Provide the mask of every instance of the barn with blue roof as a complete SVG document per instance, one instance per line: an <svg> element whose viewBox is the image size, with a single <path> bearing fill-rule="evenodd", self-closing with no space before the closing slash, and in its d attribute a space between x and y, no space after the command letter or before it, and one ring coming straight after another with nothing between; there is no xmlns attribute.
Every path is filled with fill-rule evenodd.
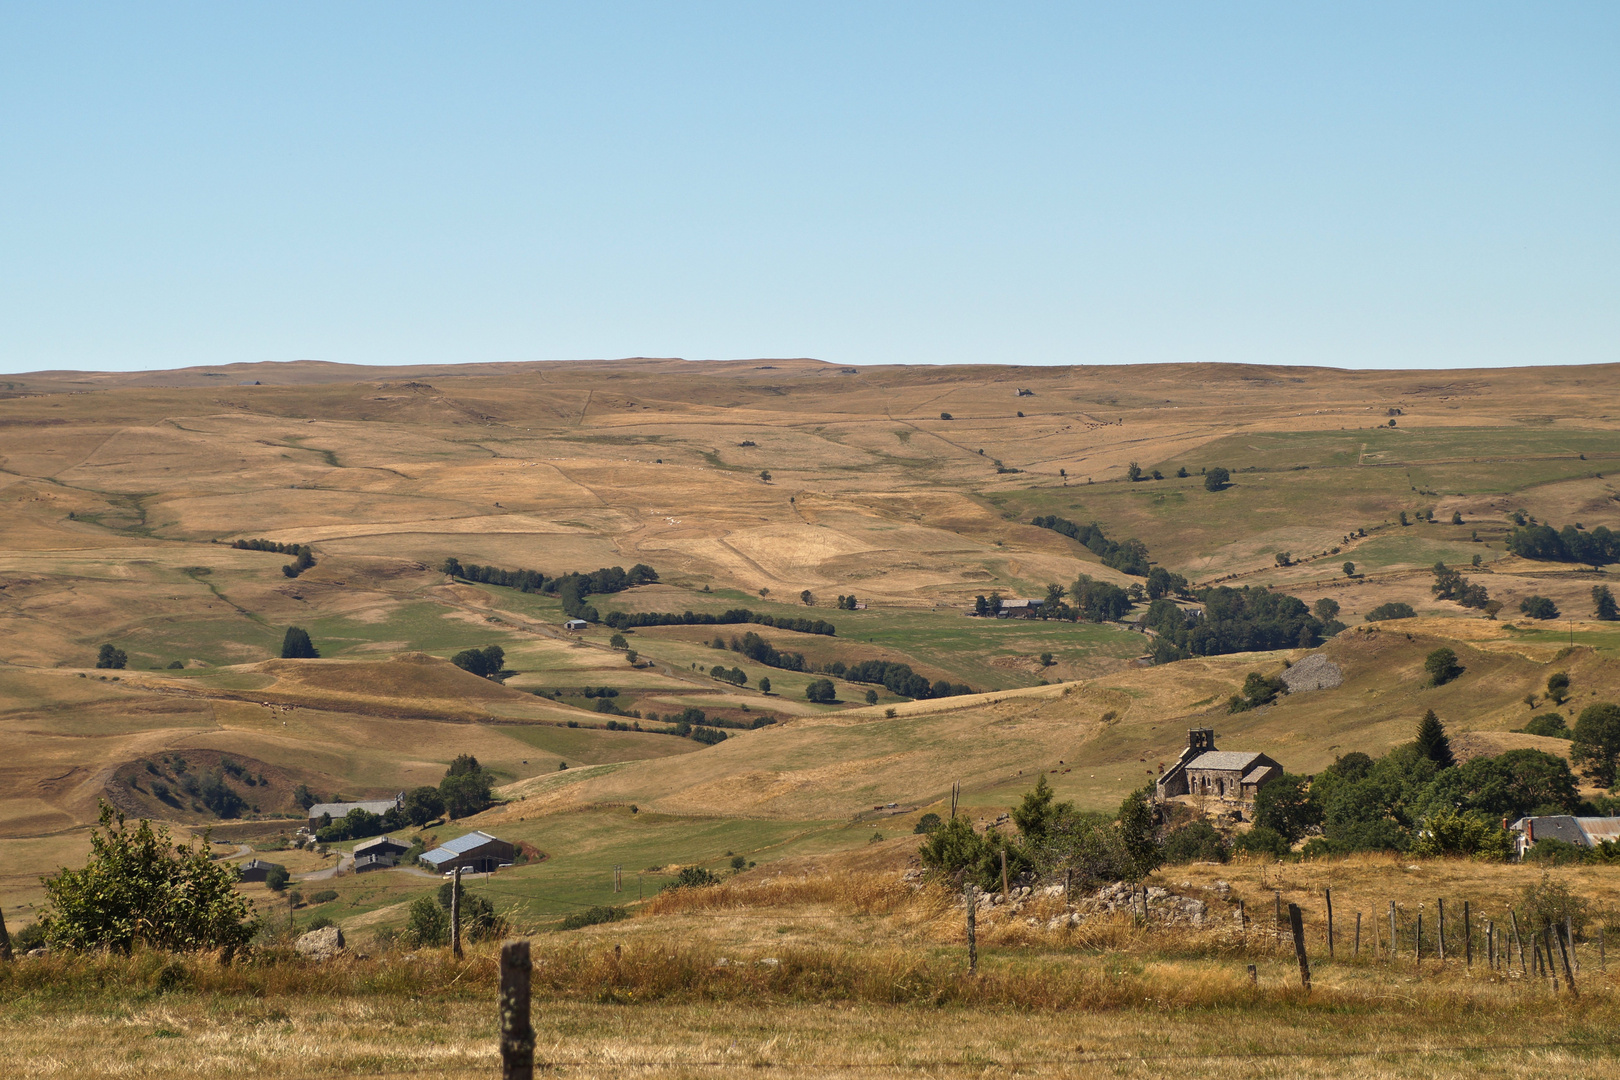
<svg viewBox="0 0 1620 1080"><path fill-rule="evenodd" d="M419 860L429 868L441 873L450 873L458 867L467 872L489 873L512 863L515 852L513 844L481 831L476 831L457 838L421 855Z"/></svg>

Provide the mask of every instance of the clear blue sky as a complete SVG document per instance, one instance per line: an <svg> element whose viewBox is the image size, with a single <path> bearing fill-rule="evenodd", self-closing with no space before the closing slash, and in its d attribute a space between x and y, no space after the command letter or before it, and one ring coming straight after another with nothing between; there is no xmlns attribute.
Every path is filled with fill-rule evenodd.
<svg viewBox="0 0 1620 1080"><path fill-rule="evenodd" d="M1189 360L1411 367L1620 361L1620 3L751 4L72 4L0 0L0 372L67 367L121 369L306 358L371 364L668 355L697 358L811 355L836 362L1090 363Z"/></svg>

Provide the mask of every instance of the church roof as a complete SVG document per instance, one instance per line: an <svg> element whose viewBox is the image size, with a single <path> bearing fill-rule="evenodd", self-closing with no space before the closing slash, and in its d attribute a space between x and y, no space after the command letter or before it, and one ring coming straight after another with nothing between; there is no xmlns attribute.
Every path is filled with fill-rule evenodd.
<svg viewBox="0 0 1620 1080"><path fill-rule="evenodd" d="M1257 752L1229 751L1206 751L1188 762L1184 768L1244 772L1264 756Z"/></svg>

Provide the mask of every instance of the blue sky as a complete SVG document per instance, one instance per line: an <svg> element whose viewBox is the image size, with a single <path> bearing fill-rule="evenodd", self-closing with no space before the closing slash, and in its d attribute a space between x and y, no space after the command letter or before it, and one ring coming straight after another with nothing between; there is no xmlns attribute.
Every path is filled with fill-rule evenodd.
<svg viewBox="0 0 1620 1080"><path fill-rule="evenodd" d="M1101 363L1211 360L1369 367L1437 367L1620 361L1620 5L1609 3L947 4L40 4L0 0L0 372L61 368L134 369L259 360L417 363L652 355L697 358L813 356L840 363Z"/></svg>

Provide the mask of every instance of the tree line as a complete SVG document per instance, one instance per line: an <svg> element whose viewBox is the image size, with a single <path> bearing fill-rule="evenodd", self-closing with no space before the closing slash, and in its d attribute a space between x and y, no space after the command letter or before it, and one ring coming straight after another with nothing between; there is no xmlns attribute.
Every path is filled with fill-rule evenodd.
<svg viewBox="0 0 1620 1080"><path fill-rule="evenodd" d="M538 592L558 596L565 615L594 623L602 621L597 609L585 602L586 596L613 594L638 585L656 583L660 577L652 567L639 563L626 570L621 567L603 567L588 573L570 572L549 579L539 571L521 568L513 570L475 564L464 564L454 557L447 557L441 566L441 572L471 582L515 588L527 593Z"/></svg>
<svg viewBox="0 0 1620 1080"><path fill-rule="evenodd" d="M312 549L307 545L282 543L264 539L240 539L233 542L231 546L236 549L273 552L294 555L294 561L282 567L284 575L290 578L296 578L305 570L315 565Z"/></svg>
<svg viewBox="0 0 1620 1080"><path fill-rule="evenodd" d="M1506 547L1514 554L1531 560L1580 563L1596 567L1616 562L1620 557L1620 538L1603 525L1587 531L1573 525L1566 525L1560 530L1544 524L1518 526L1507 536Z"/></svg>
<svg viewBox="0 0 1620 1080"><path fill-rule="evenodd" d="M1149 573L1148 549L1140 540L1133 538L1120 542L1108 539L1097 523L1079 524L1055 515L1034 517L1032 525L1052 530L1077 541L1097 555L1106 566L1127 574L1146 577Z"/></svg>
<svg viewBox="0 0 1620 1080"><path fill-rule="evenodd" d="M1193 657L1298 647L1311 648L1345 628L1336 618L1337 603L1314 612L1300 599L1259 586L1232 587L1218 586L1200 590L1195 595L1203 607L1202 613L1185 611L1167 598L1152 602L1143 621L1156 635L1152 651L1157 664Z"/></svg>
<svg viewBox="0 0 1620 1080"><path fill-rule="evenodd" d="M638 612L610 612L601 620L603 624L617 630L658 626L754 624L802 633L836 637L836 626L824 620L771 615L767 613L756 613L744 608L729 609L721 614L687 612L682 613Z"/></svg>

